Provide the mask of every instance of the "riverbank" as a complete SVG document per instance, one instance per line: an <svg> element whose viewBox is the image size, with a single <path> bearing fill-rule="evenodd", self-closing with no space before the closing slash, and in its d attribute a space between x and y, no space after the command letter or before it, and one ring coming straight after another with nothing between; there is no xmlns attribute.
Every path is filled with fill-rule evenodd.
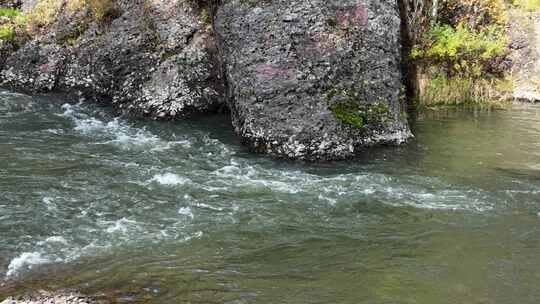
<svg viewBox="0 0 540 304"><path fill-rule="evenodd" d="M108 302L103 301L99 301L95 298L86 296L76 292L56 292L38 291L34 293L27 295L14 297L10 297L0 302L0 304L107 304Z"/></svg>
<svg viewBox="0 0 540 304"><path fill-rule="evenodd" d="M540 22L539 13L529 5L513 4L497 1L484 2L480 1L448 1L441 8L440 16L431 20L416 37L415 44L410 52L411 64L410 73L416 95L416 103L418 107L441 107L469 105L477 105L487 107L503 108L513 101L528 102L539 102L540 81L537 76L540 69L540 56L538 52L540 37Z"/></svg>

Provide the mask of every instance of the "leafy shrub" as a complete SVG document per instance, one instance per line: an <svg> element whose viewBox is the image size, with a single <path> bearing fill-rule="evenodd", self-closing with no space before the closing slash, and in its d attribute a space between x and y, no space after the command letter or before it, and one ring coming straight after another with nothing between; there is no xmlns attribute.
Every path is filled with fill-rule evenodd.
<svg viewBox="0 0 540 304"><path fill-rule="evenodd" d="M87 2L94 14L96 19L101 22L105 21L107 19L116 17L120 14L116 3L112 0L87 0Z"/></svg>
<svg viewBox="0 0 540 304"><path fill-rule="evenodd" d="M483 27L496 25L505 26L508 21L508 16L506 10L506 4L504 0L443 0L441 3L440 13L438 19L439 23L449 24L455 26L459 24L466 24L469 28L478 29L482 29Z"/></svg>
<svg viewBox="0 0 540 304"><path fill-rule="evenodd" d="M15 31L12 25L8 24L3 24L5 25L0 25L0 40L4 40L12 42L15 40Z"/></svg>
<svg viewBox="0 0 540 304"><path fill-rule="evenodd" d="M515 5L527 11L533 12L540 11L540 0L514 0L513 3Z"/></svg>
<svg viewBox="0 0 540 304"><path fill-rule="evenodd" d="M18 33L24 32L23 30L26 26L27 19L25 15L19 10L11 8L0 8L0 16L8 19L9 20L0 26L0 40L9 41L13 46L17 46L17 37Z"/></svg>
<svg viewBox="0 0 540 304"><path fill-rule="evenodd" d="M95 21L102 22L114 18L120 13L114 0L71 0L67 1L59 0L40 0L28 16L31 27L36 28L45 27L55 22L60 12L64 9L71 13L90 8L94 15Z"/></svg>
<svg viewBox="0 0 540 304"><path fill-rule="evenodd" d="M82 10L86 8L87 6L87 0L70 0L66 2L66 7L69 13L74 13Z"/></svg>
<svg viewBox="0 0 540 304"><path fill-rule="evenodd" d="M509 54L508 45L507 27L509 19L507 9L511 1L521 1L540 2L540 0L440 0L427 5L431 8L431 4L438 3L437 10L430 10L429 14L437 11L437 15L430 15L430 23L424 23L418 37L415 41L410 56L417 69L415 89L419 102L425 104L455 104L486 102L508 94L507 86L512 87L511 81L507 81L505 60Z"/></svg>
<svg viewBox="0 0 540 304"><path fill-rule="evenodd" d="M56 19L61 9L63 4L61 0L40 0L28 15L28 22L30 26L32 31L38 28L44 27L53 23Z"/></svg>
<svg viewBox="0 0 540 304"><path fill-rule="evenodd" d="M480 77L491 69L490 64L498 57L505 56L507 52L507 40L505 30L495 25L485 27L483 30L475 30L468 27L462 23L455 28L449 25L438 25L432 28L426 35L423 40L421 45L417 45L412 51L411 56L414 60L421 61L425 64L439 66L450 76L457 75L476 78Z"/></svg>
<svg viewBox="0 0 540 304"><path fill-rule="evenodd" d="M0 17L8 17L9 19L13 19L21 15L21 13L19 10L11 8L0 8Z"/></svg>

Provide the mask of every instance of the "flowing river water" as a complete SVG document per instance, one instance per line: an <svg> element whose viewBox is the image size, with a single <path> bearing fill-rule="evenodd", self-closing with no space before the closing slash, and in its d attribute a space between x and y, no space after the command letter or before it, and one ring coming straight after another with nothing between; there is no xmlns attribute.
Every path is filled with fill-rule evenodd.
<svg viewBox="0 0 540 304"><path fill-rule="evenodd" d="M122 303L536 303L540 300L540 105L516 105L506 110L452 110L423 113L412 123L416 139L404 146L372 149L353 161L313 164L285 161L249 153L239 143L225 115L183 122L169 123L116 118L108 109L54 97L38 97L0 91L0 298L34 289L76 289Z"/></svg>

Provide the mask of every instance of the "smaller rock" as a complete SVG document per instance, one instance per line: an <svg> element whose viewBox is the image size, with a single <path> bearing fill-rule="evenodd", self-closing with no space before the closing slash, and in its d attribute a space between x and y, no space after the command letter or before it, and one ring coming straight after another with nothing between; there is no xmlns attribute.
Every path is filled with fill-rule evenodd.
<svg viewBox="0 0 540 304"><path fill-rule="evenodd" d="M517 37L510 43L509 47L514 50L518 50L526 48L529 46L529 43L526 38L521 36L522 37Z"/></svg>
<svg viewBox="0 0 540 304"><path fill-rule="evenodd" d="M15 297L10 297L1 302L0 304L105 304L105 303L94 298L85 296L77 292L62 292L54 293L41 290L32 294Z"/></svg>
<svg viewBox="0 0 540 304"><path fill-rule="evenodd" d="M534 103L540 102L540 94L539 92L531 91L523 91L519 90L514 92L513 97L515 101L523 102Z"/></svg>
<svg viewBox="0 0 540 304"><path fill-rule="evenodd" d="M281 19L285 22L293 22L298 21L298 15L293 13L292 14L288 14L284 15L283 19Z"/></svg>

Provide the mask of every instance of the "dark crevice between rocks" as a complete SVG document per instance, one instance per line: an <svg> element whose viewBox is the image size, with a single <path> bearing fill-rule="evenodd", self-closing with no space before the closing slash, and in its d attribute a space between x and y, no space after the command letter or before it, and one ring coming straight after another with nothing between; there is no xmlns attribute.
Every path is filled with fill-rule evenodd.
<svg viewBox="0 0 540 304"><path fill-rule="evenodd" d="M418 82L417 81L417 67L411 60L409 55L414 45L414 43L409 35L409 25L407 21L407 7L405 2L406 0L397 0L398 3L401 22L400 26L401 52L402 83L404 88L403 94L406 99L407 111L410 113L414 112L415 104L415 99L417 95Z"/></svg>
<svg viewBox="0 0 540 304"><path fill-rule="evenodd" d="M231 89L225 69L225 64L224 59L223 52L218 42L220 39L217 38L218 33L215 28L215 21L218 9L223 4L223 0L198 0L198 2L204 4L209 14L210 20L210 24L212 32L214 46L208 49L214 51L210 53L213 59L217 64L219 70L217 72L222 82L223 88L223 101L220 108L218 110L219 113L227 113L232 114L233 109L229 106L233 103L230 102L231 95L230 91Z"/></svg>

